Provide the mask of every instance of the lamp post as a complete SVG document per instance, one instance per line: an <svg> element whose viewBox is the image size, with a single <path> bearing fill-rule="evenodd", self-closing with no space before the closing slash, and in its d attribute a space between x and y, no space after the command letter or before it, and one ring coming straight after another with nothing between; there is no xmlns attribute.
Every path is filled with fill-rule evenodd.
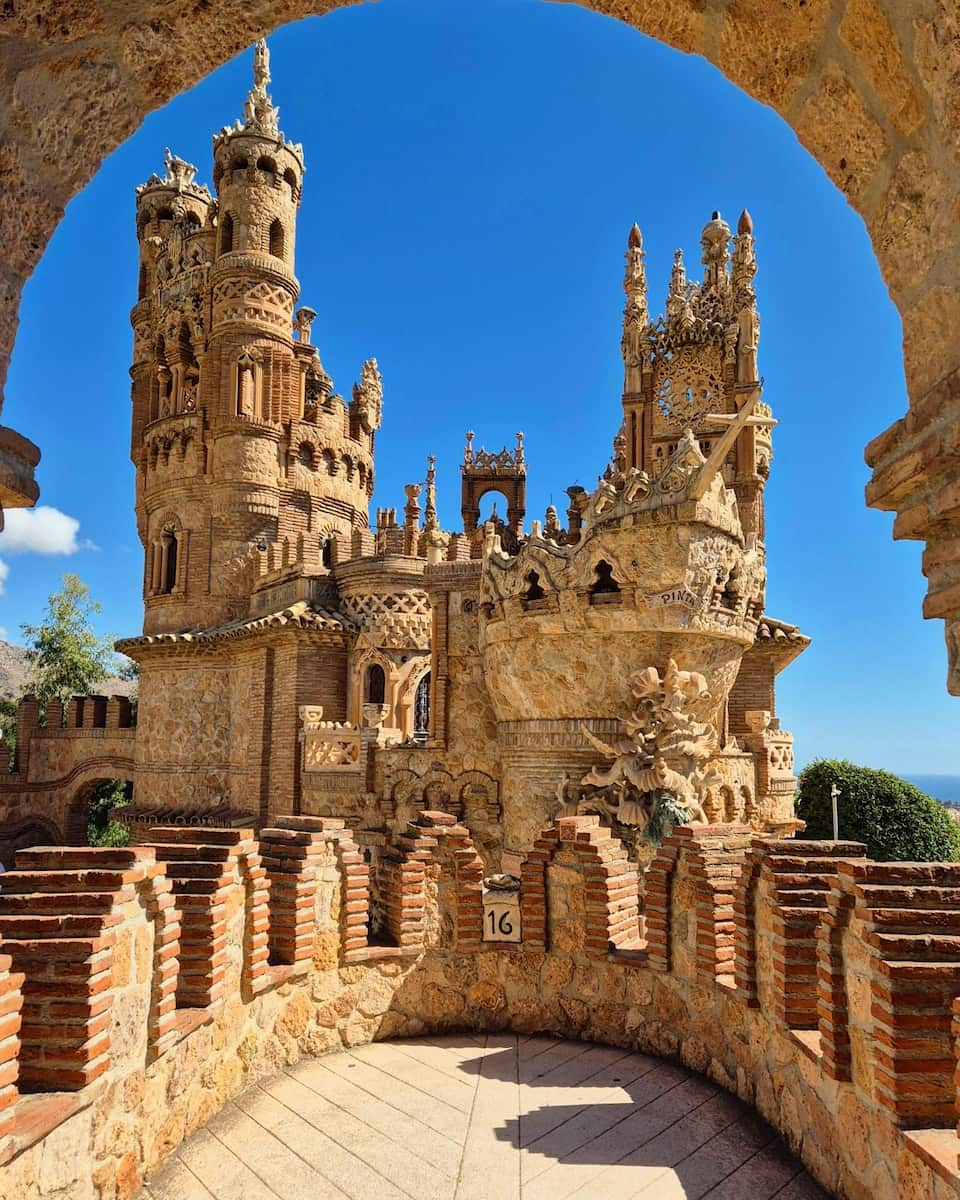
<svg viewBox="0 0 960 1200"><path fill-rule="evenodd" d="M839 840L838 825L838 806L837 802L840 794L840 788L835 782L831 786L832 813L833 823L833 837L834 841Z"/></svg>

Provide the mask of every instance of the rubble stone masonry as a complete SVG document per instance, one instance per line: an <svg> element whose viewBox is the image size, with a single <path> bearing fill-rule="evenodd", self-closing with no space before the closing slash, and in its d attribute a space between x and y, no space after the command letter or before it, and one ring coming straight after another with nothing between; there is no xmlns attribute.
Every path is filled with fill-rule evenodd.
<svg viewBox="0 0 960 1200"><path fill-rule="evenodd" d="M648 896L638 896L636 868L594 816L564 818L542 832L523 864L521 943L482 942L482 865L466 829L449 814L424 811L389 848L395 871L384 876L394 938L368 945L369 871L348 830L337 819L290 817L255 839L246 830L155 828L152 845L121 849L44 848L20 852L0 898L0 1198L12 1200L67 1193L75 1200L129 1200L167 1154L246 1085L294 1061L379 1039L452 1030L546 1032L635 1049L683 1062L745 1099L779 1130L821 1184L838 1196L875 1200L945 1200L960 1193L955 1075L960 967L960 867L868 862L858 844L787 842L755 837L742 825L680 827L665 841L647 875Z"/></svg>

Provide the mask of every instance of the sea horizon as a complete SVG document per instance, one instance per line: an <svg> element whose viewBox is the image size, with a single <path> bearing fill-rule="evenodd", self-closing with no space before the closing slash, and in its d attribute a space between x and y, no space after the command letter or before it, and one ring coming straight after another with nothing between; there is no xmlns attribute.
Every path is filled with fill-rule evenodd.
<svg viewBox="0 0 960 1200"><path fill-rule="evenodd" d="M917 774L903 774L901 777L942 803L949 805L960 805L960 775L915 773Z"/></svg>

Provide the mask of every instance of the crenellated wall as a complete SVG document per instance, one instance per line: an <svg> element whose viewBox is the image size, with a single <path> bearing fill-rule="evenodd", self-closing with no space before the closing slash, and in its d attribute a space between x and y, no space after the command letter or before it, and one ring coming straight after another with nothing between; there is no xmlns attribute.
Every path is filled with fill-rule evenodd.
<svg viewBox="0 0 960 1200"><path fill-rule="evenodd" d="M523 864L519 944L485 940L483 866L465 827L449 814L424 810L384 852L379 877L386 929L377 944L367 938L372 874L360 847L339 819L287 817L265 830L155 828L152 845L110 850L41 848L20 852L0 891L0 1197L30 1200L57 1193L79 1200L128 1200L168 1153L249 1083L299 1059L378 1039L454 1029L546 1031L676 1058L741 1096L779 1129L816 1178L835 1195L878 1200L942 1200L960 1193L955 1071L960 984L960 867L872 863L858 844L758 839L743 825L681 827L666 840L641 885L621 845L591 817L566 817L542 832Z"/></svg>
<svg viewBox="0 0 960 1200"><path fill-rule="evenodd" d="M85 842L87 830L87 810L90 791L99 781L134 778L136 726L130 699L122 695L73 697L64 707L58 699L49 702L42 722L37 697L27 696L19 704L16 729L16 752L12 760L6 745L0 745L0 862L10 866L13 852L21 846L58 842Z"/></svg>

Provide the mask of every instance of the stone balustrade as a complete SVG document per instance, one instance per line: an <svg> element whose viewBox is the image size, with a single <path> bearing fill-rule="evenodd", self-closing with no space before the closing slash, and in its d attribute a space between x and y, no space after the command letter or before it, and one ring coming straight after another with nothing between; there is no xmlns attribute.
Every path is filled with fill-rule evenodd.
<svg viewBox="0 0 960 1200"><path fill-rule="evenodd" d="M876 1200L940 1200L960 1194L955 1072L960 1038L960 865L871 863L859 844L763 839L741 825L682 827L665 841L640 884L621 844L593 817L564 818L540 834L522 867L520 943L483 941L482 864L467 830L452 813L424 811L384 851L375 877L342 820L288 816L255 839L249 830L176 826L151 830L151 844L123 849L39 848L18 852L15 868L0 880L0 1194L31 1200L59 1192L81 1200L127 1200L165 1156L244 1087L294 1060L378 1039L457 1029L556 1033L678 1059L755 1105L832 1194ZM377 939L368 936L373 899L387 916Z"/></svg>

